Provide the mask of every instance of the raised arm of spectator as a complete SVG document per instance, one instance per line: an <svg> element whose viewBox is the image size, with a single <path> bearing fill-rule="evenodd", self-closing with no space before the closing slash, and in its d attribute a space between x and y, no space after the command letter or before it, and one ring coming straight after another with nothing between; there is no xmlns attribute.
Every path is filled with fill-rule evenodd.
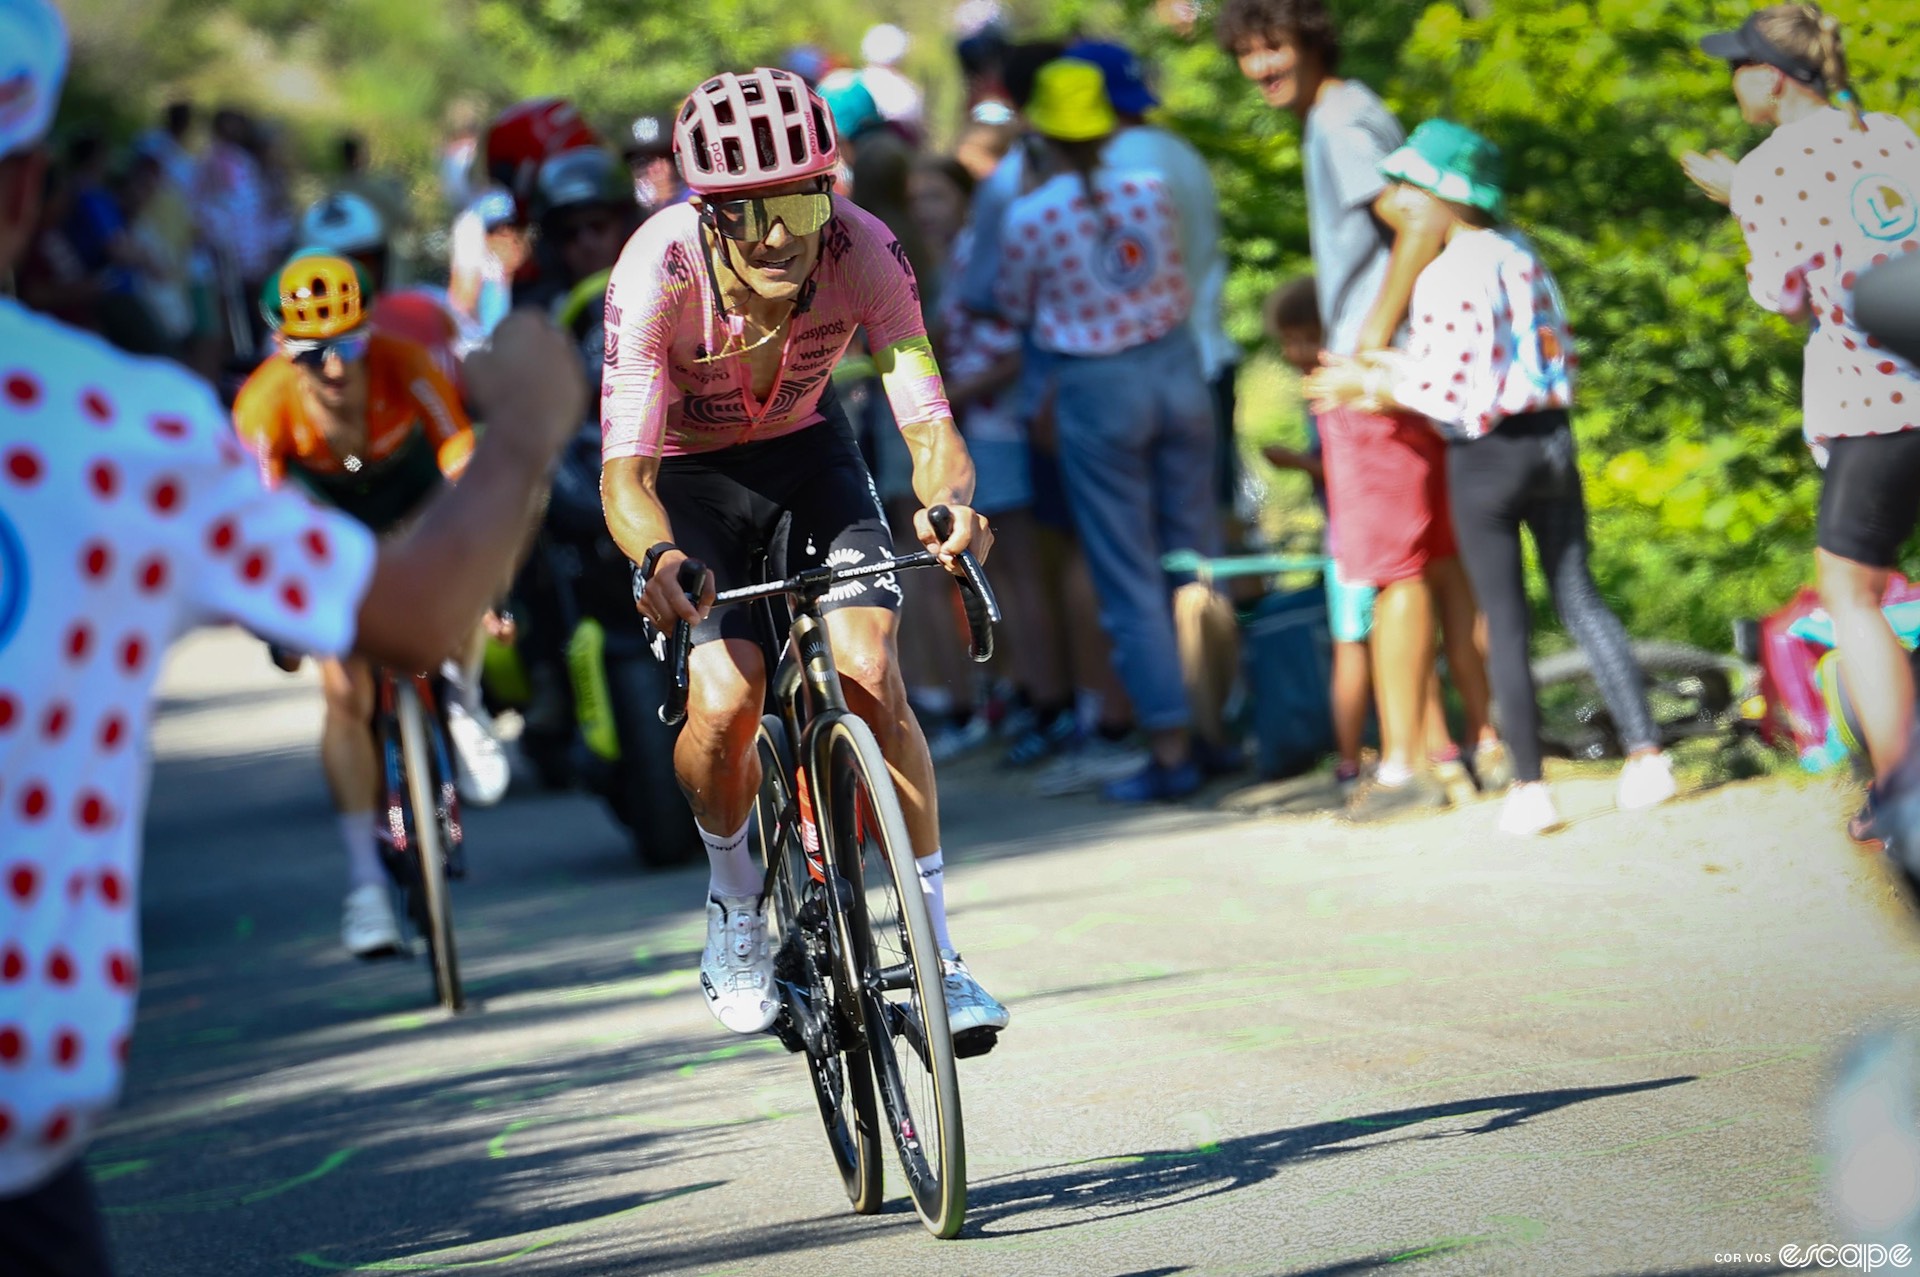
<svg viewBox="0 0 1920 1277"><path fill-rule="evenodd" d="M471 635L478 620L496 598L503 566L520 548L533 504L545 494L551 460L581 419L586 399L584 375L567 339L541 316L522 310L501 323L488 348L478 352L465 364L466 383L490 427L459 482L438 495L409 534L383 546L359 615L356 647L374 657L420 669L431 665Z"/></svg>

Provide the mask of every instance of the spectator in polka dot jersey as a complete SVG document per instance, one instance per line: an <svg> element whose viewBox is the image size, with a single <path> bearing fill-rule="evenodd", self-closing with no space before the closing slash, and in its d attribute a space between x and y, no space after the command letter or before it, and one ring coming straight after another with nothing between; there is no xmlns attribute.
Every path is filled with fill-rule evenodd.
<svg viewBox="0 0 1920 1277"><path fill-rule="evenodd" d="M1012 204L1000 243L999 307L1010 320L1026 328L1048 361L1064 482L1121 678L1153 755L1143 770L1106 786L1106 797L1119 801L1169 800L1192 793L1202 782L1202 764L1194 747L1162 554L1181 548L1216 553L1219 537L1211 488L1216 428L1212 402L1187 320L1191 299L1179 245L1180 227L1167 186L1155 172L1105 168L1100 153L1118 124L1097 65L1065 57L1041 68L1025 115L1047 144L1040 184Z"/></svg>
<svg viewBox="0 0 1920 1277"><path fill-rule="evenodd" d="M434 506L405 540L379 545L359 523L286 490L268 492L207 387L177 366L123 355L96 339L0 298L0 1268L10 1277L96 1277L111 1270L82 1152L120 1089L138 982L137 889L153 689L167 642L195 624L233 621L279 643L326 655L355 651L415 669L433 665L471 629L506 572L550 459L584 412L584 385L567 341L530 313L501 328L491 353L468 363L469 388L495 425L456 489ZM66 65L65 28L46 0L0 0L0 46L9 56L8 108L0 113L0 274L19 260L35 227L46 163L43 141Z"/></svg>
<svg viewBox="0 0 1920 1277"><path fill-rule="evenodd" d="M1887 797L1881 790L1909 753L1916 685L1905 653L1880 608L1889 577L1920 518L1920 370L1862 331L1854 315L1854 290L1859 274L1920 249L1920 138L1893 114L1864 113L1849 82L1839 24L1811 4L1770 7L1753 15L1736 31L1708 36L1701 48L1731 64L1733 92L1748 123L1774 131L1737 164L1718 152L1683 157L1689 176L1712 197L1731 206L1747 241L1751 295L1763 308L1810 323L1803 382L1804 435L1825 472L1817 519L1817 588L1830 616L1879 784L1870 800L1877 806Z"/></svg>
<svg viewBox="0 0 1920 1277"><path fill-rule="evenodd" d="M1410 410L1426 416L1449 442L1446 469L1455 533L1466 571L1487 618L1489 668L1515 772L1499 824L1505 832L1523 836L1545 832L1561 823L1542 776L1538 702L1529 657L1531 619L1523 568L1521 528L1531 531L1557 612L1588 658L1629 755L1616 798L1622 809L1647 808L1673 796L1676 785L1647 704L1643 679L1625 631L1595 586L1588 564L1588 525L1570 418L1576 357L1557 283L1526 237L1502 221L1505 200L1500 152L1490 142L1458 124L1428 120L1379 164L1392 203L1431 202L1432 209L1401 208L1409 216L1444 219L1446 247L1415 280L1406 348L1348 356L1327 354L1306 388L1317 409Z"/></svg>

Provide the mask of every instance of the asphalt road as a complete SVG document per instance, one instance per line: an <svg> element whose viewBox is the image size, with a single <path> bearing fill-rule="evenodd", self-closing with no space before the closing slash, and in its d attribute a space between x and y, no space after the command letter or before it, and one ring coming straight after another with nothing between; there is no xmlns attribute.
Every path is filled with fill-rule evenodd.
<svg viewBox="0 0 1920 1277"><path fill-rule="evenodd" d="M1235 815L1206 805L1144 814L1027 797L980 761L951 767L944 780L952 925L977 974L1013 1008L1013 1026L991 1057L962 1063L972 1207L962 1239L939 1244L922 1233L892 1171L885 1214L853 1218L829 1162L801 1065L766 1038L733 1038L711 1021L695 986L704 869L643 876L590 799L532 794L470 817L471 879L456 889L462 957L480 1011L453 1021L432 1011L422 963L355 964L336 941L344 871L313 748L320 710L313 684L274 673L255 643L211 633L176 648L164 690L144 875L145 989L125 1105L90 1157L129 1277L242 1277L340 1271L546 1274L1354 1274L1408 1264L1430 1274L1699 1274L1743 1271L1714 1257L1846 1239L1823 1205L1818 1109L1835 1056L1863 1026L1909 1014L1920 986L1918 952L1871 869L1837 832L1847 795L1836 785L1784 777L1713 789L1638 817L1612 813L1602 780L1562 786L1573 828L1532 845L1498 839L1491 804L1384 829L1352 831L1312 808L1325 797L1311 782L1278 795L1296 814Z"/></svg>

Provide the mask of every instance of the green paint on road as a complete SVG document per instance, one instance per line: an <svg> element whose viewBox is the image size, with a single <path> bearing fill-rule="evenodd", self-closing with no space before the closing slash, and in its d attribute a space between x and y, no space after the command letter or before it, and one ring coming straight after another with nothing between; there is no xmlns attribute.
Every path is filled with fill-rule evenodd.
<svg viewBox="0 0 1920 1277"><path fill-rule="evenodd" d="M152 1165L151 1159L140 1158L104 1163L89 1163L88 1171L95 1183L106 1183L145 1170Z"/></svg>
<svg viewBox="0 0 1920 1277"><path fill-rule="evenodd" d="M358 1151L352 1147L331 1154L311 1170L282 1181L249 1191L235 1188L201 1190L140 1204L104 1208L104 1213L114 1215L185 1213L221 1210L250 1205L276 1197L324 1177L346 1163Z"/></svg>

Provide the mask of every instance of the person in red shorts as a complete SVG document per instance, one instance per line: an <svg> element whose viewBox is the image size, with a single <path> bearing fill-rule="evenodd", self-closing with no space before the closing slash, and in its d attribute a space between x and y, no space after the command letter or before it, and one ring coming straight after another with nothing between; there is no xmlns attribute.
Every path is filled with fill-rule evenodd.
<svg viewBox="0 0 1920 1277"><path fill-rule="evenodd" d="M1447 804L1446 792L1420 766L1427 688L1434 675L1435 615L1445 634L1450 671L1464 703L1476 777L1484 791L1504 787L1512 778L1505 751L1488 722L1489 691L1483 658L1474 642L1475 604L1456 551L1447 493L1444 444L1422 417L1344 407L1319 416L1329 508L1341 528L1339 567L1343 580L1378 588L1372 644L1382 755L1373 782L1356 793L1347 815L1361 821ZM1338 76L1340 43L1323 0L1225 0L1215 25L1220 42L1269 103L1300 118L1310 238L1328 352L1338 356L1388 348L1403 334L1414 280L1443 247L1446 225L1426 201L1397 198L1377 165L1406 141L1395 117L1365 84Z"/></svg>

